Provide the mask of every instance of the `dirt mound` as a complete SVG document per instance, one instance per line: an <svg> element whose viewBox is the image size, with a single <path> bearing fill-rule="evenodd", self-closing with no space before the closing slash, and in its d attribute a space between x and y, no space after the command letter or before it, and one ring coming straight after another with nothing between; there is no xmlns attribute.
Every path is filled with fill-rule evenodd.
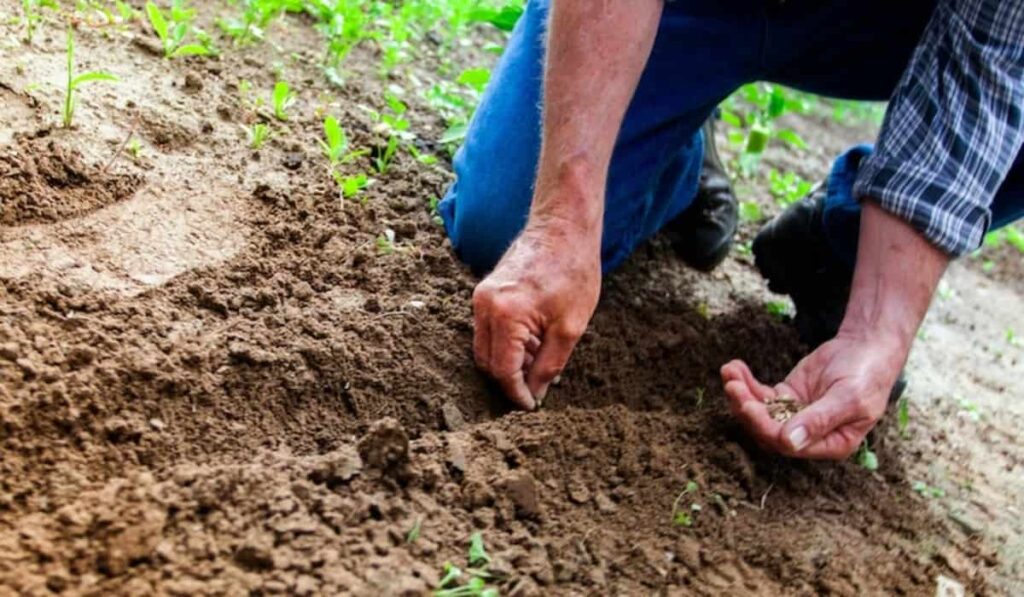
<svg viewBox="0 0 1024 597"><path fill-rule="evenodd" d="M27 515L0 536L5 553L23 555L0 569L0 584L28 593L43 587L133 594L256 591L297 594L339 593L420 595L435 586L445 561L463 562L466 543L473 530L481 530L491 557L492 583L509 594L541 594L557 584L560 593L639 593L681 586L698 593L768 592L764 587L784 585L791 592L928 594L942 566L930 563L929 550L948 555L951 548L937 543L939 531L913 498L894 498L887 484L853 465L790 465L746 451L733 429L719 416L684 417L611 408L516 415L463 432L426 435L410 443L394 420L378 422L359 443L320 455L301 456L267 451L245 464L174 467L161 482L148 473L112 480L100 489L80 495L50 516ZM689 512L686 524L672 523L677 510Z"/></svg>
<svg viewBox="0 0 1024 597"><path fill-rule="evenodd" d="M53 222L84 214L131 197L144 181L143 176L107 173L102 165L88 164L77 150L66 148L46 129L31 137L19 136L14 144L0 147L0 225L13 225L33 223Z"/></svg>

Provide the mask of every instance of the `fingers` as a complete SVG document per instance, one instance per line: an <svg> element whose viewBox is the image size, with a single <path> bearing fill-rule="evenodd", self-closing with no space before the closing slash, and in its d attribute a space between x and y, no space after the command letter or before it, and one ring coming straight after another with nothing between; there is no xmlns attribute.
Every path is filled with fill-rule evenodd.
<svg viewBox="0 0 1024 597"><path fill-rule="evenodd" d="M741 382L736 387L745 387L747 392L737 395L748 397L753 400L764 401L776 396L776 391L770 387L759 382L750 370L746 363L741 360L733 360L722 367L720 373L724 384L727 385L732 381Z"/></svg>
<svg viewBox="0 0 1024 597"><path fill-rule="evenodd" d="M501 386L507 396L520 407L527 410L533 410L536 406L536 402L526 383L524 370L526 366L527 356L526 348L529 341L529 332L522 326L506 319L492 321L490 356L487 370Z"/></svg>
<svg viewBox="0 0 1024 597"><path fill-rule="evenodd" d="M806 458L823 459L845 459L856 451L861 441L876 420L869 400L865 399L865 392L843 384L838 384L828 389L822 398L809 405L794 415L782 428L780 438L784 453Z"/></svg>
<svg viewBox="0 0 1024 597"><path fill-rule="evenodd" d="M539 401L543 401L552 382L563 370L581 334L562 325L555 325L547 330L542 341L536 358L527 375L527 385L532 394Z"/></svg>

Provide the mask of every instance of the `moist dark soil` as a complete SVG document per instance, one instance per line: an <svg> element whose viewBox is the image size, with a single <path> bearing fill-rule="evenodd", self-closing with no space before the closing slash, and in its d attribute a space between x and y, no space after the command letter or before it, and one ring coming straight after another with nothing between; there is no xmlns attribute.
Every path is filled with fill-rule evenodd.
<svg viewBox="0 0 1024 597"><path fill-rule="evenodd" d="M437 76L423 63L393 81L380 81L371 49L359 47L348 61L345 87L329 86L317 66L316 37L302 18L287 18L271 44L228 50L218 59L163 60L144 50L149 33L140 23L109 37L83 26L77 36L82 69L102 67L122 77L123 85L92 87L82 98L75 129L58 128L60 87L2 93L8 142L0 145L0 500L0 589L17 594L424 594L435 588L446 560L463 566L470 533L483 532L497 588L508 594L933 594L940 574L980 594L1002 591L988 580L1000 557L985 539L956 533L913 492L901 461L908 450L888 423L873 437L883 468L872 474L852 463L799 463L761 454L726 414L717 369L730 358L745 358L760 377L780 379L804 353L791 328L763 308L748 259L742 255L711 276L690 272L656 239L607 281L597 314L569 367L539 413L517 413L473 367L470 295L476 281L458 263L428 207L452 179L446 163L427 167L405 153L356 200L342 200L318 149L321 110L338 115L356 148L383 144L364 105L379 108L386 85L405 85L413 126L425 146L445 128L410 82ZM291 118L260 151L249 150L242 125L264 118L237 97L240 79L268 95L281 62L299 97ZM0 88L15 91L60 73L63 37L52 27L30 48L7 45L1 51ZM698 485L681 502L694 513L690 527L673 523L672 505L691 481ZM119 150L132 134L142 141L138 158ZM377 241L388 229L396 239L387 251Z"/></svg>

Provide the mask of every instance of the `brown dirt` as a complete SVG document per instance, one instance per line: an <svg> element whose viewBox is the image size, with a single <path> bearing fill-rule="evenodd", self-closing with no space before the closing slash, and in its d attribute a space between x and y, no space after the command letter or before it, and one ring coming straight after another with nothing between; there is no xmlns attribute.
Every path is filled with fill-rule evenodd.
<svg viewBox="0 0 1024 597"><path fill-rule="evenodd" d="M802 353L791 328L767 313L745 257L733 260L711 277L686 270L656 241L608 281L594 322L562 380L539 413L508 413L508 406L472 366L470 297L474 281L454 260L426 205L451 180L446 166L425 167L405 154L367 190L365 203L340 200L318 151L318 107L340 116L356 148L381 144L363 106L379 106L384 87L368 47L355 51L345 89L329 88L316 66L315 38L302 18L288 18L274 31L280 54L270 44L226 51L221 59L161 61L132 41L149 35L139 24L106 39L95 30L78 32L80 64L120 74L123 84L88 89L81 100L76 131L56 129L60 86L45 84L12 109L33 114L15 122L3 151L19 175L3 181L4 218L0 239L0 590L26 594L422 594L434 587L445 560L463 564L469 534L482 530L503 592L514 594L933 593L938 574L957 579L978 593L1001 592L990 576L1005 560L986 538L961 534L910 489L906 461L915 451L888 426L876 434L882 469L874 475L851 464L794 463L759 454L723 412L717 368L730 357L743 357L764 377L781 377ZM276 62L301 95L290 120L259 153L248 150L241 124L257 118L238 99L237 82L248 78L257 92L269 94ZM52 26L33 49L0 47L0 92L59 79L63 39ZM408 84L414 132L435 139L444 127ZM683 503L700 505L689 528L672 524L672 504L690 480L699 486ZM99 173L133 129L144 145L139 161L120 154L105 175ZM54 185L46 175L54 165L80 174L82 183ZM389 228L396 233L395 251L381 252L375 240ZM423 64L411 67L422 81L437 76ZM421 538L407 544L406 533L419 523ZM24 198L8 213L7 196Z"/></svg>

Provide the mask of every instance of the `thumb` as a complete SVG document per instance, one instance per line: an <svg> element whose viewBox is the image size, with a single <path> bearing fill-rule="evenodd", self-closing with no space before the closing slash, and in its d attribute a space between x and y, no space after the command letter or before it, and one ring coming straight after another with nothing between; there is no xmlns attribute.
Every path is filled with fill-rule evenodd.
<svg viewBox="0 0 1024 597"><path fill-rule="evenodd" d="M536 358L529 371L526 382L532 394L540 401L544 400L550 384L562 371L567 363L578 340L579 336L571 333L562 327L553 327L544 335Z"/></svg>
<svg viewBox="0 0 1024 597"><path fill-rule="evenodd" d="M784 424L780 432L780 444L794 455L807 458L830 459L843 459L853 452L859 444L860 438L845 426L865 419L860 404L853 390L840 386L834 386L828 390L824 396L801 410Z"/></svg>

